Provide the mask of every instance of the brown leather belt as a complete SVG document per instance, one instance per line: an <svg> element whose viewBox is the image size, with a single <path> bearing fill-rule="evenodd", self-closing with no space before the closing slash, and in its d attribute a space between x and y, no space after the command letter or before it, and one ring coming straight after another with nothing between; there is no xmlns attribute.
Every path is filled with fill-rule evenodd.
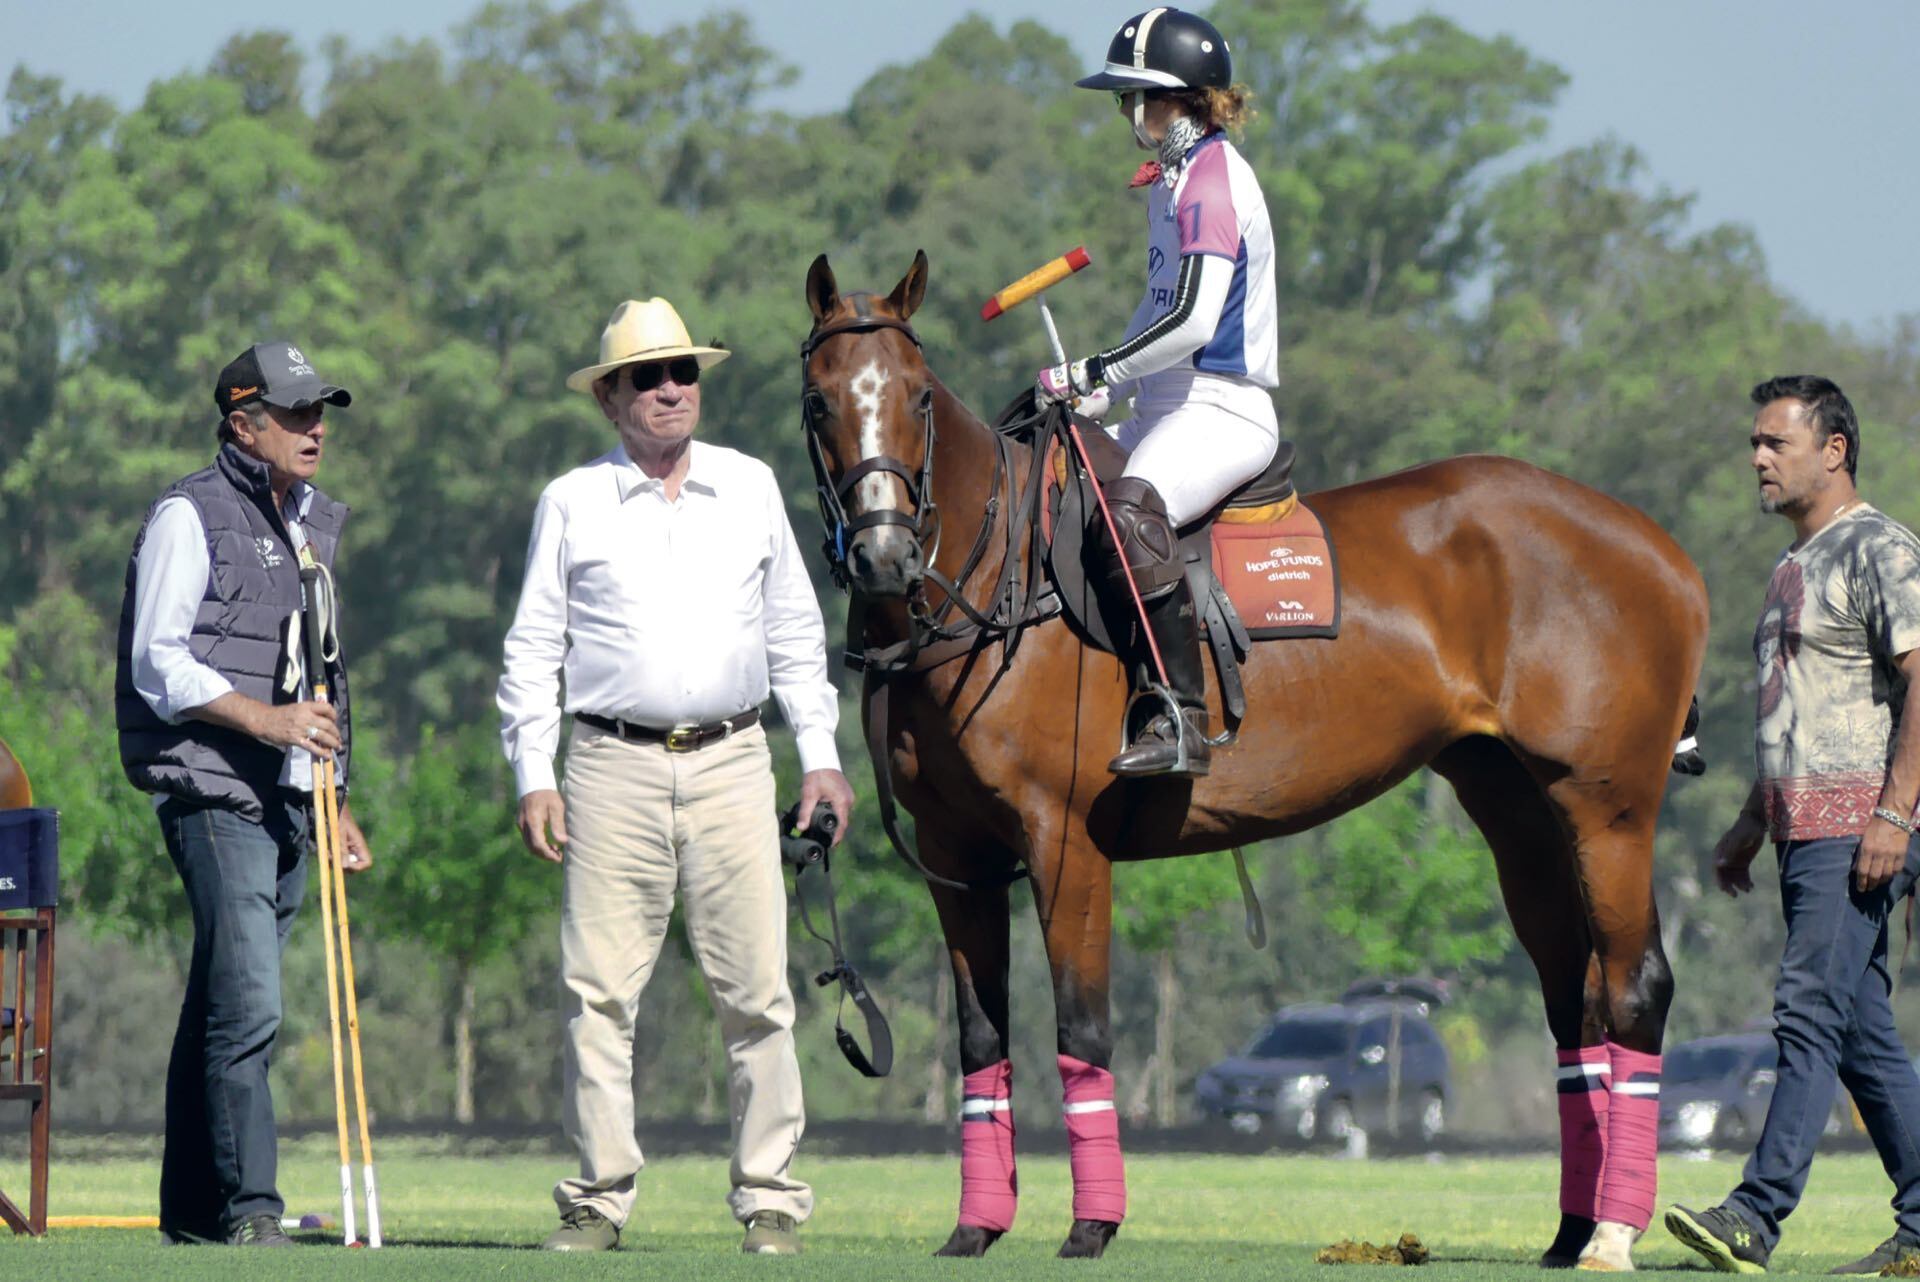
<svg viewBox="0 0 1920 1282"><path fill-rule="evenodd" d="M629 742L663 744L669 752L690 752L717 742L757 724L761 715L759 709L751 708L735 716L712 723L697 725L682 724L664 729L586 713L575 713L575 719L584 724L615 735Z"/></svg>

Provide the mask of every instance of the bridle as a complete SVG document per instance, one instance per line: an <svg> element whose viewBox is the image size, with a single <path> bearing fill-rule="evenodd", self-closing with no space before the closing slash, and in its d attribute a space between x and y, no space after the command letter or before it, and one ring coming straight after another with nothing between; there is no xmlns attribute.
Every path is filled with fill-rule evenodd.
<svg viewBox="0 0 1920 1282"><path fill-rule="evenodd" d="M1021 868L978 883L955 881L927 870L898 830L888 758L890 687L895 676L929 670L1000 640L1003 664L1010 660L1025 628L1060 613L1058 597L1047 595L1038 513L1043 494L1045 438L1059 431L1065 416L1055 406L991 432L995 464L977 536L959 571L951 580L932 566L939 533L938 510L932 496L936 434L933 396L929 394L922 407L924 454L918 473L899 458L884 455L860 460L835 484L829 472L821 437L826 409L820 389L805 382L807 361L823 343L846 334L889 329L902 333L921 351L922 342L907 322L872 311L872 294L849 294L854 314L814 330L802 344L802 418L826 535L824 550L837 585L849 592L847 665L868 675L865 728L883 826L896 852L928 882L962 890L1000 887L1025 875ZM909 629L907 638L881 647L865 644L866 599L846 567L851 536L886 524L909 528L921 545L922 584L931 580L945 599L930 610L919 586L907 598ZM879 473L894 475L904 483L912 510L877 509L849 518L844 503L859 480ZM1004 523L1006 532L1001 570L983 612L967 600L962 589L987 552L995 529ZM1012 479L1008 432L1034 432L1033 463L1017 492ZM1020 582L1019 566L1030 566L1027 583ZM948 618L956 611L965 618L949 625ZM1003 489L1008 503L1003 522Z"/></svg>
<svg viewBox="0 0 1920 1282"><path fill-rule="evenodd" d="M904 461L885 454L860 460L835 485L827 468L821 434L826 403L818 388L809 384L802 390L801 411L826 537L824 549L836 585L847 590L852 585L845 561L852 537L865 529L897 524L910 530L922 549L922 564L930 566L938 545L939 526L938 507L931 501L936 433L932 398L929 394L921 408L924 451L917 475ZM907 322L871 312L871 294L850 295L856 315L811 333L799 349L804 381L807 362L824 342L845 334L890 329L900 332L920 350L922 341ZM906 489L910 511L889 507L874 509L849 519L845 505L847 497L862 479L882 472L897 477Z"/></svg>

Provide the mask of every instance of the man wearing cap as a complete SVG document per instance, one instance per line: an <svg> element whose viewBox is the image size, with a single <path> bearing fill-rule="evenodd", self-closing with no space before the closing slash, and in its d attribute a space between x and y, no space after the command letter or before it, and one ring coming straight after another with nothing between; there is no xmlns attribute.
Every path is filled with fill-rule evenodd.
<svg viewBox="0 0 1920 1282"><path fill-rule="evenodd" d="M277 1144L267 1065L281 1019L280 957L305 889L312 759L335 755L345 781L349 739L346 674L338 655L328 664L333 706L306 699L297 662L303 564L331 571L347 509L313 487L327 435L323 408L350 404L349 392L322 379L294 344L279 341L255 344L226 366L215 386L220 447L213 464L172 484L148 511L129 558L117 643L116 716L123 767L133 784L152 795L167 848L184 885L195 933L187 986L168 1068L160 1230L167 1241L289 1246L276 1180ZM340 811L345 867L355 872L371 863L366 843L344 799Z"/></svg>
<svg viewBox="0 0 1920 1282"><path fill-rule="evenodd" d="M772 692L796 737L803 776L798 823L805 828L816 805L830 803L844 821L853 801L834 748L838 700L827 676L822 619L770 468L742 453L697 439L703 374L729 355L718 346L695 346L675 309L656 298L622 303L602 332L599 361L572 374L567 387L591 394L619 437L612 451L549 484L536 506L526 574L498 689L503 745L518 780L520 832L533 855L563 864L562 963L567 1013L564 1114L582 1169L554 1189L562 1223L544 1244L554 1250L610 1250L632 1208L642 1155L635 1137L632 1048L638 1000L659 955L676 894L682 898L687 936L710 991L725 1043L734 1144L729 1202L749 1253L795 1254L813 1194L790 1170L804 1122L786 965L787 908L778 849L775 790L759 707ZM554 774L563 716L569 727L563 791Z"/></svg>

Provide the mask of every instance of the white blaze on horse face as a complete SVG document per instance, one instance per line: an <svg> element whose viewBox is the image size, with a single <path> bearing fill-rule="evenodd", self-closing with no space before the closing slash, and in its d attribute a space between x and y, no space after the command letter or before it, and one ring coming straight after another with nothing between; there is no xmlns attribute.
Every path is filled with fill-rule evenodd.
<svg viewBox="0 0 1920 1282"><path fill-rule="evenodd" d="M877 361L869 361L850 382L849 388L860 417L860 444L862 461L882 455L882 396L890 373L878 365ZM889 507L889 483L893 478L885 473L875 473L862 479L854 489L865 513Z"/></svg>

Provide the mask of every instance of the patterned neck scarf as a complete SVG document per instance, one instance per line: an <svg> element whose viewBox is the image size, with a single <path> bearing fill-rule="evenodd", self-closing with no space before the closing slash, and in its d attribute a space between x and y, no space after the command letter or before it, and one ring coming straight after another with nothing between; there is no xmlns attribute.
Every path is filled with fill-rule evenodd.
<svg viewBox="0 0 1920 1282"><path fill-rule="evenodd" d="M1187 116L1179 116L1171 121L1159 148L1159 159L1162 179L1171 187L1177 180L1189 151L1207 132L1204 126Z"/></svg>

